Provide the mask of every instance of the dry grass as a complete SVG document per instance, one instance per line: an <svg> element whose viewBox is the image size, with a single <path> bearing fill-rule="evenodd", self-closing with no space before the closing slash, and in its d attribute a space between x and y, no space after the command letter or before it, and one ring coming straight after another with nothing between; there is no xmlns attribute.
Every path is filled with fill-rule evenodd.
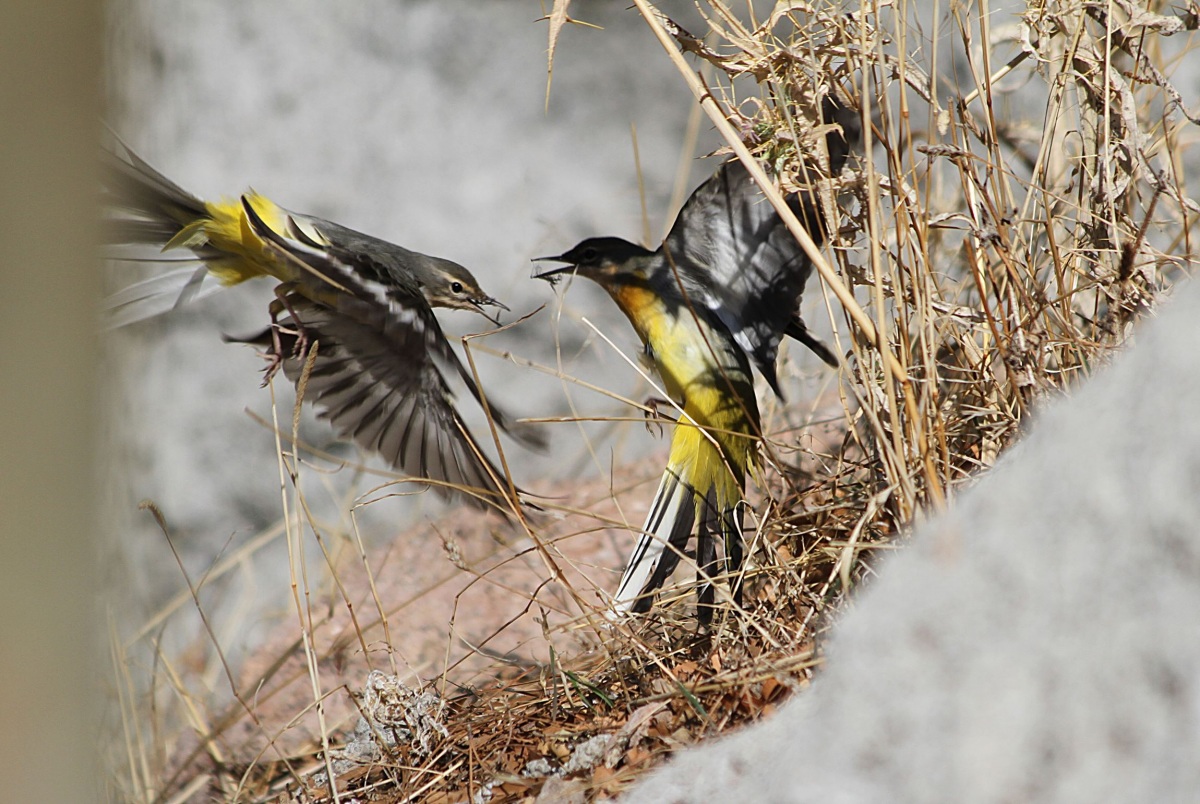
<svg viewBox="0 0 1200 804"><path fill-rule="evenodd" d="M397 684L392 673L419 687L395 648L410 602L379 583L386 559L369 554L351 532L338 537L305 520L302 498L283 499L295 581L293 642L263 652L265 666L239 675L192 656L193 678L160 656L156 702L187 712L190 737L139 732L162 721L125 682L123 767L112 797L139 801L204 800L279 801L530 801L544 789L590 797L615 795L677 748L761 717L807 684L820 659L821 636L840 603L920 510L935 509L995 462L1041 403L1072 388L1106 362L1190 265L1196 206L1187 198L1183 165L1192 125L1169 76L1188 52L1195 16L1158 16L1128 2L1029 4L1020 19L949 3L937 21L916 21L917 5L901 0L879 13L789 1L757 21L719 2L702 3L710 30L685 32L638 0L648 25L691 54L681 76L704 64L706 111L728 124L733 142L774 164L787 190L806 184L817 134L802 116L814 99L834 89L870 119L867 152L824 194L839 223L820 280L844 365L837 383L808 408L768 406L768 466L749 502L756 527L745 604L697 634L685 587L641 622L611 627L597 614L597 590L613 586L612 532L627 534L649 500L655 469L631 471L628 487L565 488L572 505L512 526L461 516L438 531L461 584L449 607L489 607L485 593L519 604L476 644L447 651L424 700ZM305 527L316 530L324 556L303 556ZM305 690L293 705L275 706L275 690ZM474 536L491 530L483 553L468 555ZM334 581L322 587L312 563L331 568ZM281 442L281 476L297 471ZM233 689L237 701L222 711L210 707ZM569 5L558 0L554 37ZM357 715L370 710L355 737Z"/></svg>

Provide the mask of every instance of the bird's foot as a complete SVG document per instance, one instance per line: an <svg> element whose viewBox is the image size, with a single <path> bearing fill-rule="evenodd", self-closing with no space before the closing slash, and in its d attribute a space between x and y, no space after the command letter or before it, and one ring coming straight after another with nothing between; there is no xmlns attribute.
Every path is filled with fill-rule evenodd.
<svg viewBox="0 0 1200 804"><path fill-rule="evenodd" d="M650 396L643 401L645 424L647 431L653 435L654 431L652 428L657 427L659 436L663 436L663 419L675 422L674 418L661 412L660 408L664 407L668 407L672 404L667 400L661 398Z"/></svg>
<svg viewBox="0 0 1200 804"><path fill-rule="evenodd" d="M307 333L301 325L294 328L287 327L277 322L272 322L271 329L271 350L261 354L267 362L264 372L262 387L267 386L283 366L286 359L293 358L302 361L307 357L310 343ZM285 344L286 339L291 341L290 350Z"/></svg>

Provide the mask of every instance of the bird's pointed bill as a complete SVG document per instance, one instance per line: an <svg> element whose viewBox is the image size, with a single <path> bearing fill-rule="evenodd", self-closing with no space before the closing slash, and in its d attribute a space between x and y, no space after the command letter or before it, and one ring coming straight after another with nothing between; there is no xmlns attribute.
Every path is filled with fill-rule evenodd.
<svg viewBox="0 0 1200 804"><path fill-rule="evenodd" d="M506 312L512 312L506 305L489 296L485 296L477 299L470 299L469 302L472 306L474 310L498 327L502 326L498 314L493 315L488 313L484 308L486 306L495 307Z"/></svg>
<svg viewBox="0 0 1200 804"><path fill-rule="evenodd" d="M545 280L553 284L558 281L559 275L573 271L578 267L572 260L568 259L566 254L561 255L548 256L533 258L532 262L536 263L541 262L557 262L566 264L540 272L536 271L532 274L532 278Z"/></svg>

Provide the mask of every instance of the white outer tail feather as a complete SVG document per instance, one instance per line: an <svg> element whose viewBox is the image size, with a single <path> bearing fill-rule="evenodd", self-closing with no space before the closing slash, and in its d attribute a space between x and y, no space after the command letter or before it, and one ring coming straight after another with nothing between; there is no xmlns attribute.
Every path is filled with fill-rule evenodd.
<svg viewBox="0 0 1200 804"><path fill-rule="evenodd" d="M643 612L649 609L653 593L673 571L678 562L690 536L695 519L695 490L669 467L664 474L651 506L642 534L632 554L612 603L613 612L618 615Z"/></svg>
<svg viewBox="0 0 1200 804"><path fill-rule="evenodd" d="M194 259L191 265L157 274L128 286L112 294L105 299L104 305L106 316L105 324L108 329L116 329L161 315L208 296L224 288L208 272L207 266L201 263L197 268Z"/></svg>

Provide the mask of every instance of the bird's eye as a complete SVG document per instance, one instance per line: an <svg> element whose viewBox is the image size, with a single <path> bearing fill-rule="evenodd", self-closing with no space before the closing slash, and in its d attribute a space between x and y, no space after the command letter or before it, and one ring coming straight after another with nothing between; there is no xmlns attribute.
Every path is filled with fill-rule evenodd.
<svg viewBox="0 0 1200 804"><path fill-rule="evenodd" d="M580 254L582 262L592 262L597 260L599 256L599 253L597 249L593 247L586 247Z"/></svg>
<svg viewBox="0 0 1200 804"><path fill-rule="evenodd" d="M463 286L459 281L454 281L451 285L451 289L453 293L457 294L463 292Z"/></svg>

